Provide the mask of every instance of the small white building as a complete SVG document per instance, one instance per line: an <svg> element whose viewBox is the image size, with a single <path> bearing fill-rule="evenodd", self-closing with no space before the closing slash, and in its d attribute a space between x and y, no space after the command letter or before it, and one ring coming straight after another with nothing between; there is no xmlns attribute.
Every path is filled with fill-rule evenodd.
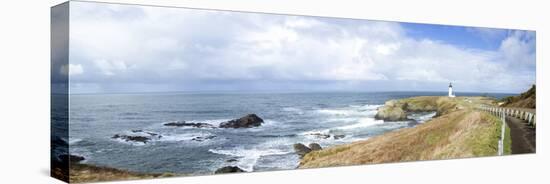
<svg viewBox="0 0 550 184"><path fill-rule="evenodd" d="M451 82L449 85L448 93L448 97L452 97L451 98L455 97L454 93L453 92L453 87Z"/></svg>

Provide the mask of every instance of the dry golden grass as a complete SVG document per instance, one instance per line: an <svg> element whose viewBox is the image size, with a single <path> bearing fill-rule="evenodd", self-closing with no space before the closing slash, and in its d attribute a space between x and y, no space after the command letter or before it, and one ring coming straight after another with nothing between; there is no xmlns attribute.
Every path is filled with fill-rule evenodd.
<svg viewBox="0 0 550 184"><path fill-rule="evenodd" d="M440 114L438 117L416 127L397 130L363 141L333 147L307 154L300 163L300 168L309 168L365 164L385 163L392 162L459 158L478 156L487 156L496 155L499 135L499 121L492 116L472 109L475 105L493 103L490 99L479 97L458 98L436 97L414 97L416 98L403 99L410 104L414 102L416 107L436 108Z"/></svg>
<svg viewBox="0 0 550 184"><path fill-rule="evenodd" d="M172 174L167 173L165 174L145 174L132 172L111 168L95 166L90 165L86 164L71 164L70 171L69 170L70 176L69 178L71 183L81 183L96 182L107 181L124 180L147 179L153 178L175 176Z"/></svg>

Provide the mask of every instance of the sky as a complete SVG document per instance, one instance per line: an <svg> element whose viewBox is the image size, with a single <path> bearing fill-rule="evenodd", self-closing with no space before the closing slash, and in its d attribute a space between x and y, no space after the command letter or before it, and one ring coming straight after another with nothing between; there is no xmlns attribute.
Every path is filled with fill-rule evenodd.
<svg viewBox="0 0 550 184"><path fill-rule="evenodd" d="M409 91L446 91L449 83L453 83L454 91L519 93L528 89L535 81L535 49L536 37L534 31L469 27L331 18L175 8L83 2L70 2L69 63L59 66L59 75L69 77L71 93L113 93L136 92L191 91Z"/></svg>

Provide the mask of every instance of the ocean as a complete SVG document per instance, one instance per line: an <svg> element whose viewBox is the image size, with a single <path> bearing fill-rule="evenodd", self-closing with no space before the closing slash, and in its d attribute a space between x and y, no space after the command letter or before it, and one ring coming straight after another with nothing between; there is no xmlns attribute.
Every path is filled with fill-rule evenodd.
<svg viewBox="0 0 550 184"><path fill-rule="evenodd" d="M293 150L294 143L318 143L323 147L337 145L362 140L391 131L420 124L434 116L434 112L410 114L411 121L387 122L374 119L376 109L388 100L418 96L435 95L444 96L447 92L376 92L362 93L348 92L304 93L183 93L106 94L71 94L69 102L69 136L70 154L85 156L85 163L147 173L180 173L194 175L212 174L216 169L226 166L238 166L247 171L262 171L292 169L298 167L300 157ZM199 123L208 123L216 126L223 122L253 113L262 118L264 122L260 127L235 129L182 127L164 126L165 123L180 121ZM115 134L151 136L151 140L145 143L112 138ZM513 94L493 94L457 93L458 96L474 96L487 95L499 98Z"/></svg>

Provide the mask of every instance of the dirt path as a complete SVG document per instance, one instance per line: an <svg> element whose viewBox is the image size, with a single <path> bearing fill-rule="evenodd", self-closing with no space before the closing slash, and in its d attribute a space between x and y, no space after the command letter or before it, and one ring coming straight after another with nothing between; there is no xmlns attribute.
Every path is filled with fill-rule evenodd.
<svg viewBox="0 0 550 184"><path fill-rule="evenodd" d="M510 127L512 143L512 154L532 153L536 153L536 129L532 128L533 127L528 126L526 122L516 118L507 116L506 119L507 125Z"/></svg>

